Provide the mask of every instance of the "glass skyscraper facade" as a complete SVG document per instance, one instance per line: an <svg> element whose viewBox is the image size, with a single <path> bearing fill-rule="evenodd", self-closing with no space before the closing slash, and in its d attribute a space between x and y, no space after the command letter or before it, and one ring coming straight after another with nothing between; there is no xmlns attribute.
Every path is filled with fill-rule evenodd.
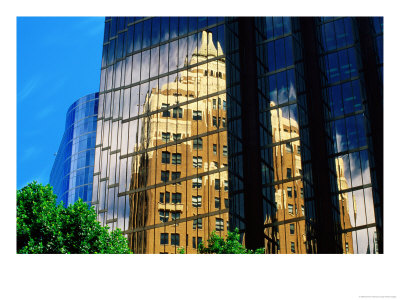
<svg viewBox="0 0 400 300"><path fill-rule="evenodd" d="M98 104L98 93L93 93L79 99L72 104L69 108L66 115L65 131L56 156L50 176L49 183L53 186L54 192L57 196L57 205L62 201L65 207L75 202L80 198L91 206L92 196L92 189L95 148L96 131Z"/></svg>
<svg viewBox="0 0 400 300"><path fill-rule="evenodd" d="M249 248L265 247L267 253L383 253L383 19L370 17L310 18L268 17L247 18L191 17L119 18L113 17L105 19L105 24L93 184L93 200L100 222L112 229L121 228L128 237L133 253L176 253L181 246L188 253L195 253L199 242L207 239L213 230L225 237L227 230L240 229L242 242Z"/></svg>
<svg viewBox="0 0 400 300"><path fill-rule="evenodd" d="M100 222L112 229L119 228L127 235L134 253L176 253L179 247L183 247L186 253L196 253L199 242L207 239L213 229L221 235L226 235L228 225L227 126L226 113L227 108L226 90L224 18L167 18L106 18L97 127L93 204L97 210Z"/></svg>

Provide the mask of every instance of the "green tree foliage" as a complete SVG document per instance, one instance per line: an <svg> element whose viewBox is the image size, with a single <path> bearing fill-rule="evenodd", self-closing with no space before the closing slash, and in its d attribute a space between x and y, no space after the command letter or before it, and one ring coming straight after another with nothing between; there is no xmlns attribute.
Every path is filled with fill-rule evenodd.
<svg viewBox="0 0 400 300"><path fill-rule="evenodd" d="M214 230L211 235L207 241L208 247L207 247L201 242L198 248L198 252L202 254L262 254L266 251L262 248L256 249L255 251L246 249L240 242L240 235L237 227L232 233L228 231L228 235L226 240L216 234Z"/></svg>
<svg viewBox="0 0 400 300"><path fill-rule="evenodd" d="M130 253L127 240L119 229L109 232L107 227L102 227L96 219L96 214L92 206L90 209L87 204L80 199L72 205L65 208L61 204L56 206L56 198L50 185L43 186L34 181L23 188L17 191L17 253L107 253L111 254L122 253Z"/></svg>

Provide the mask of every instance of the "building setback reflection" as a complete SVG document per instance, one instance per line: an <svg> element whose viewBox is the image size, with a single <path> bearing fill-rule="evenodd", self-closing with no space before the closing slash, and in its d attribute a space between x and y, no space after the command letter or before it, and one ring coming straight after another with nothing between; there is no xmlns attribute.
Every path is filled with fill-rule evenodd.
<svg viewBox="0 0 400 300"><path fill-rule="evenodd" d="M178 247L184 248L186 253L196 253L199 242L206 239L211 231L216 230L222 237L226 235L228 223L228 200L226 113L225 76L225 61L220 43L215 48L212 33L203 31L200 36L202 41L193 51L190 61L186 58L183 66L186 70L174 75L174 80L163 84L159 89L157 85L148 92L141 113L145 115L140 129L141 139L135 152L144 152L134 156L129 198L130 210L128 235L130 246L134 253L175 253ZM189 67L211 59L215 59L207 64L201 64L196 67Z"/></svg>

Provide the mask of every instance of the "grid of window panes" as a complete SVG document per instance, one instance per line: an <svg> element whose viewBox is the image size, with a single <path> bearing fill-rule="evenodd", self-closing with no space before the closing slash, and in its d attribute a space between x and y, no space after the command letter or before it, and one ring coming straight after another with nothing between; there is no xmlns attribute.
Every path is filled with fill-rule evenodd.
<svg viewBox="0 0 400 300"><path fill-rule="evenodd" d="M242 127L242 101L240 93L240 72L239 49L238 22L238 18L227 18L226 28L227 50L226 56L227 60L227 96L229 100L227 110L229 122L228 127L229 142L228 146L229 158L229 210L229 226L231 231L238 227L242 240L245 229L244 195L243 184L243 176Z"/></svg>
<svg viewBox="0 0 400 300"><path fill-rule="evenodd" d="M269 237L265 240L267 252L274 253L306 253L305 236L305 218L301 209L304 205L304 199L301 192L303 188L302 167L301 153L305 151L300 140L299 111L298 103L300 97L304 97L304 82L301 61L301 44L297 18L281 17L268 17L266 18L256 18L257 65L258 89L260 116L260 133L263 193L263 207L266 227L265 235Z"/></svg>
<svg viewBox="0 0 400 300"><path fill-rule="evenodd" d="M225 235L228 216L227 200L215 206L215 199L228 199L228 193L223 186L228 179L227 160L225 58L224 18L214 17L106 17L105 24L97 130L93 204L96 208L100 222L112 229L121 228L128 237L133 253L176 253L179 246L185 248L185 253L197 253L190 240L206 240L213 229Z"/></svg>
<svg viewBox="0 0 400 300"><path fill-rule="evenodd" d="M374 199L371 178L369 152L366 127L369 121L366 119L364 106L365 94L362 71L360 47L357 32L357 24L355 18L336 18L331 17L318 19L319 48L320 58L323 75L323 92L326 114L325 119L327 136L332 138L327 140L330 170L332 203L339 214L334 214L336 224L342 236L343 251L350 253L376 253L374 237L376 229L374 206Z"/></svg>
<svg viewBox="0 0 400 300"><path fill-rule="evenodd" d="M69 108L66 115L66 120L65 131L54 162L50 176L49 182L53 186L54 192L57 196L57 203L63 202L65 207L72 204L80 198L90 205L92 198L92 185L95 150L96 128L98 105L98 93L94 93L81 98L72 104Z"/></svg>

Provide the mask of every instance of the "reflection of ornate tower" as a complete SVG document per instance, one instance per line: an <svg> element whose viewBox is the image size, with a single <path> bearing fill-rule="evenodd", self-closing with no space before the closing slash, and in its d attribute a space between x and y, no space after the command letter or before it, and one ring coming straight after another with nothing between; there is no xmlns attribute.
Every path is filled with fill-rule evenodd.
<svg viewBox="0 0 400 300"><path fill-rule="evenodd" d="M266 220L266 224L269 222L276 222L277 226L277 233L276 237L279 244L278 253L306 253L305 240L304 201L302 180L293 180L275 186L275 195L276 211L275 220ZM279 142L299 137L299 128L296 120L287 116L283 116L281 108L270 111L271 113L272 142L280 145L273 148L274 182L292 178L301 175L302 171L300 148L300 140L280 144L279 143ZM272 101L271 106L276 105Z"/></svg>
<svg viewBox="0 0 400 300"><path fill-rule="evenodd" d="M349 211L349 207L348 194L345 192L339 194L339 205L340 215L341 225L340 223L342 229L348 229L352 227L351 225ZM339 157L335 159L336 167L337 180L339 191L348 189L348 185L344 173L344 166L343 159ZM352 233L348 232L343 234L342 235L343 253L354 253ZM354 214L356 215L357 211L356 202L353 195Z"/></svg>
<svg viewBox="0 0 400 300"><path fill-rule="evenodd" d="M184 247L186 253L195 253L199 242L207 239L210 232L215 230L222 235L226 234L228 222L228 190L225 77L225 60L220 43L214 46L212 33L202 31L200 46L195 48L189 62L186 56L184 64L187 68L161 87L154 86L146 99L144 111L148 116L141 125L141 142L137 151L142 153L134 158L130 190L136 191L130 195L129 240L134 253L176 253L178 247ZM205 64L205 60L212 60Z"/></svg>

